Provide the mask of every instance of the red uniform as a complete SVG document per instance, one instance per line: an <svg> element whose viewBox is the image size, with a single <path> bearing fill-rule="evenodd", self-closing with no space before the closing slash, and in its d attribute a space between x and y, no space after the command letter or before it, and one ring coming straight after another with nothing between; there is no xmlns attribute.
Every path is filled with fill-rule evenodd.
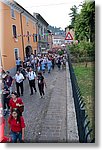
<svg viewBox="0 0 102 150"><path fill-rule="evenodd" d="M9 102L9 106L12 108L10 109L17 108L19 109L19 106L16 106L17 103L22 104L23 104L23 102L21 98L17 98L17 101L15 103L12 98L11 98Z"/></svg>
<svg viewBox="0 0 102 150"><path fill-rule="evenodd" d="M8 120L8 122L10 125L11 130L14 132L19 132L23 129L21 128L25 128L24 118L21 116L20 118L20 122L17 122L17 120L11 116L10 116Z"/></svg>

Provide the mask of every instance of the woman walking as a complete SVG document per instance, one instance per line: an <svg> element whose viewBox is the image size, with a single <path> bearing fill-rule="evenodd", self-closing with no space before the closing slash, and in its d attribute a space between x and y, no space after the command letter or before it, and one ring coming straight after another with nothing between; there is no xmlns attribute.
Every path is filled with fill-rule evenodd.
<svg viewBox="0 0 102 150"><path fill-rule="evenodd" d="M19 142L23 142L24 140L24 132L25 126L24 119L21 115L20 117L19 110L17 108L13 108L15 109L12 109L12 112L8 120L9 128L9 130L10 142L15 143L17 143L17 140L19 140Z"/></svg>
<svg viewBox="0 0 102 150"><path fill-rule="evenodd" d="M9 71L6 71L6 73L5 82L8 87L10 91L10 95L12 92L12 88L14 80L13 79L11 76Z"/></svg>
<svg viewBox="0 0 102 150"><path fill-rule="evenodd" d="M13 109L16 108L19 110L21 117L22 115L22 113L24 108L24 104L21 98L17 96L19 95L15 92L12 92L12 96L10 97L12 97L9 102L9 104L11 112L12 112Z"/></svg>
<svg viewBox="0 0 102 150"><path fill-rule="evenodd" d="M40 98L44 98L45 93L44 90L44 84L46 88L46 84L43 74L42 76L42 72L38 72L38 76L37 81L38 79L38 85L40 96Z"/></svg>

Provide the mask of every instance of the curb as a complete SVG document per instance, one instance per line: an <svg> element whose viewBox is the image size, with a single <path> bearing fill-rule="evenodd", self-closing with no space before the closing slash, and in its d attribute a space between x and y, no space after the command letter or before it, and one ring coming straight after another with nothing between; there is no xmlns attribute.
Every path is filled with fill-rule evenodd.
<svg viewBox="0 0 102 150"><path fill-rule="evenodd" d="M66 117L67 125L67 137L66 139L68 143L78 143L79 141L78 131L77 124L76 115L74 103L72 89L70 76L68 62L66 62L66 72L67 86L67 104L66 102L67 106L66 105L67 109L67 119Z"/></svg>

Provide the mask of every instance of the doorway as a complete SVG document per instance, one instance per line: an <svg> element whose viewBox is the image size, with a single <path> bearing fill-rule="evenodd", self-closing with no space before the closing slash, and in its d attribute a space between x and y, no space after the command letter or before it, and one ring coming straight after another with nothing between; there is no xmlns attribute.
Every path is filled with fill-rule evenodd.
<svg viewBox="0 0 102 150"><path fill-rule="evenodd" d="M32 52L32 47L31 46L27 46L25 49L26 56L27 58L30 57L30 56L33 51Z"/></svg>

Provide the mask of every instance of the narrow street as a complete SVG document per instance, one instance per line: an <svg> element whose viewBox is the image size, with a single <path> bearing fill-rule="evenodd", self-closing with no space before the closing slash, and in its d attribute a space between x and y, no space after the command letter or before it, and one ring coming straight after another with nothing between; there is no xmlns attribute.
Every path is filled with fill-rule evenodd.
<svg viewBox="0 0 102 150"><path fill-rule="evenodd" d="M26 80L24 84L24 95L22 98L25 105L25 110L23 115L24 115L26 125L25 134L25 142L40 142L40 143L44 142L48 143L49 142L73 142L78 142L78 137L76 121L75 114L74 105L72 99L70 83L70 79L68 71L68 65L66 70L61 70L59 71L56 67L49 75L46 71L44 75L47 84L47 88L45 90L45 94L46 94L44 99L41 99L38 91L38 89L36 95L34 92L34 95L30 96L30 90L28 85L28 81ZM5 134L7 134L7 125L5 128ZM37 87L37 82L36 85Z"/></svg>
<svg viewBox="0 0 102 150"><path fill-rule="evenodd" d="M0 3L0 28L2 32L0 32L0 86L0 128L2 132L0 134L0 142L18 143L22 142L27 143L95 143L95 93L94 85L95 73L95 1L87 2L83 0L67 2L67 0L61 0L57 2L53 0L44 0L44 3L40 0L36 1L22 0L1 0ZM45 89L45 95L43 94Z"/></svg>

